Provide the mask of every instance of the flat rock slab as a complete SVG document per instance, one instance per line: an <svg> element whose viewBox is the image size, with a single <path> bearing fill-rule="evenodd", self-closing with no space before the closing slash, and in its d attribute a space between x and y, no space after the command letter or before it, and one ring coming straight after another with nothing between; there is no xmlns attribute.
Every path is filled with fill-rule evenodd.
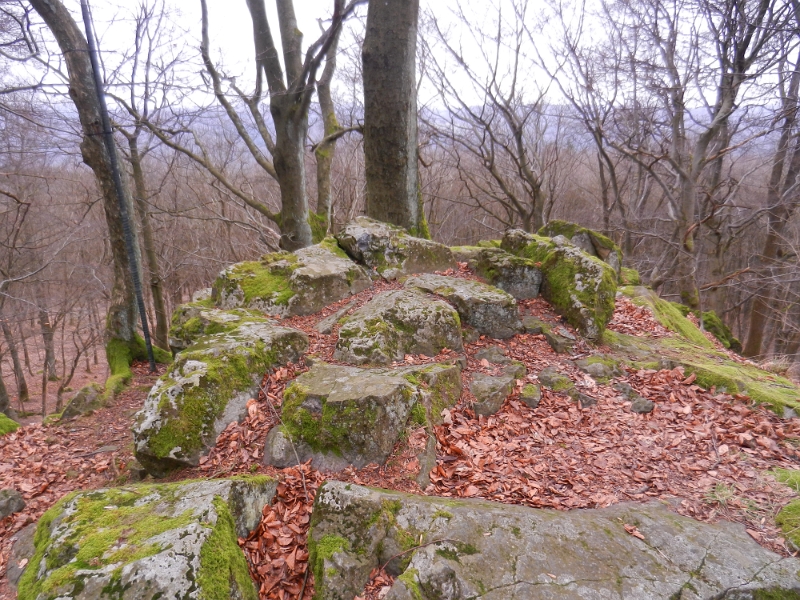
<svg viewBox="0 0 800 600"><path fill-rule="evenodd" d="M414 288L443 297L457 309L464 325L472 327L480 333L498 339L509 338L523 330L516 301L511 295L495 287L471 280L432 274L426 274L409 279L404 285L408 288Z"/></svg>
<svg viewBox="0 0 800 600"><path fill-rule="evenodd" d="M219 309L211 306L211 300L206 300L179 305L173 312L169 334L169 344L172 351L176 353L189 347L202 336L232 331L247 322L257 322L264 323L268 322L264 315L255 310L241 309Z"/></svg>
<svg viewBox="0 0 800 600"><path fill-rule="evenodd" d="M409 561L392 560L386 569L399 575L386 598L390 600L416 600L424 598L507 600L724 599L796 598L800 593L800 561L795 558L783 558L757 545L740 525L728 523L707 524L674 514L661 504L623 504L596 510L552 511L482 501L414 496L328 480L319 490L314 504L314 523L308 538L318 599L329 600L351 598L361 593L372 569L384 564L404 550L420 546L405 556ZM624 526L637 528L644 540L630 535Z"/></svg>
<svg viewBox="0 0 800 600"><path fill-rule="evenodd" d="M376 271L385 279L392 280L402 275L440 271L457 267L451 250L447 246L425 239L414 237L401 228L365 217L358 217L335 236L340 245L354 261Z"/></svg>
<svg viewBox="0 0 800 600"><path fill-rule="evenodd" d="M382 293L344 319L339 330L334 356L335 360L358 365L370 363L384 365L403 360L406 354L421 354L435 357L442 349L447 348L458 352L463 351L462 334L458 312L447 303L415 290L394 290Z"/></svg>
<svg viewBox="0 0 800 600"><path fill-rule="evenodd" d="M154 476L163 476L175 468L197 465L200 458L214 446L217 436L232 422L241 420L247 413L246 402L257 395L263 375L272 368L297 360L308 348L308 337L298 330L261 323L245 323L232 331L201 337L194 345L179 353L169 371L159 378L136 416L133 428L136 458Z"/></svg>
<svg viewBox="0 0 800 600"><path fill-rule="evenodd" d="M209 598L233 598L257 600L257 591L249 575L246 559L237 542L237 536L244 537L259 523L263 507L272 500L278 481L261 476L155 485L135 485L68 495L43 515L38 524L29 561L18 583L18 596L21 600L70 599L92 600L104 598L135 599L170 598L196 599Z"/></svg>
<svg viewBox="0 0 800 600"><path fill-rule="evenodd" d="M312 460L316 469L338 470L350 465L361 467L370 463L384 463L407 425L413 408L419 403L420 425L425 425L426 414L436 415L457 402L461 391L460 367L445 363L396 369L365 369L317 362L308 372L302 374L286 388L282 404L281 425L273 428L267 436L263 462L281 468Z"/></svg>
<svg viewBox="0 0 800 600"><path fill-rule="evenodd" d="M530 234L520 230L510 230L505 233L502 243L502 249L541 264L543 278L541 294L549 303L589 340L599 340L614 311L617 277L615 270L595 256L591 256L572 244L561 235L553 239Z"/></svg>
<svg viewBox="0 0 800 600"><path fill-rule="evenodd" d="M369 275L362 267L354 263L332 238L328 238L319 244L290 253L283 252L267 254L259 261L238 263L221 272L214 284L213 291L214 302L221 308L252 308L274 316L306 315L315 313L330 304L367 289L372 284Z"/></svg>

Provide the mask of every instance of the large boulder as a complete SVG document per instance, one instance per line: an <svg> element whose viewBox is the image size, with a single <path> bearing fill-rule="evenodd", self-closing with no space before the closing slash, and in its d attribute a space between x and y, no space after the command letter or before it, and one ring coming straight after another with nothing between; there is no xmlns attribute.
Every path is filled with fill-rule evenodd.
<svg viewBox="0 0 800 600"><path fill-rule="evenodd" d="M339 329L334 358L339 361L355 364L389 364L394 361L402 361L406 354L422 354L435 357L443 348L459 351L463 350L462 334L459 316L456 310L444 301L433 298L419 291L406 289L389 291L382 293L344 319Z"/></svg>
<svg viewBox="0 0 800 600"><path fill-rule="evenodd" d="M257 600L258 594L249 573L245 557L237 543L237 537L245 537L259 523L263 507L272 500L278 482L262 476L156 485L139 485L69 494L45 513L39 521L34 539L33 553L18 583L18 599L23 600L68 600L181 598L186 599L226 599Z"/></svg>
<svg viewBox="0 0 800 600"><path fill-rule="evenodd" d="M335 236L340 245L353 260L375 270L385 279L392 280L403 274L427 273L455 268L456 264L452 252L447 246L428 240L411 236L402 228L365 217L358 217Z"/></svg>
<svg viewBox="0 0 800 600"><path fill-rule="evenodd" d="M621 274L623 255L622 250L613 240L598 232L575 224L560 220L555 220L550 222L538 231L539 235L553 238L560 235L565 237L573 244L588 254L599 258L613 268L619 278Z"/></svg>
<svg viewBox="0 0 800 600"><path fill-rule="evenodd" d="M371 280L364 269L349 259L333 238L327 238L319 244L290 253L281 252L264 255L261 260L234 264L221 272L213 286L213 300L218 307L226 309L241 307L255 309L274 316L306 315L316 313L327 305L367 289L371 284Z"/></svg>
<svg viewBox="0 0 800 600"><path fill-rule="evenodd" d="M509 230L502 241L503 249L532 260L540 264L544 276L541 293L546 300L589 340L599 340L606 325L613 315L616 290L616 274L610 266L597 258L587 254L562 237L553 240L530 234L520 230Z"/></svg>
<svg viewBox="0 0 800 600"><path fill-rule="evenodd" d="M420 426L426 423L426 412L438 414L458 401L461 391L460 368L456 365L442 364L396 369L364 369L316 362L309 371L301 375L286 388L282 404L281 425L272 429L266 439L264 462L282 468L312 459L316 469L338 470L350 465L361 467L370 463L384 463L404 430L413 411Z"/></svg>
<svg viewBox="0 0 800 600"><path fill-rule="evenodd" d="M495 287L472 280L432 274L425 274L409 279L404 286L414 288L443 297L456 308L463 324L471 327L480 333L499 339L509 338L523 330L516 301L511 295Z"/></svg>
<svg viewBox="0 0 800 600"><path fill-rule="evenodd" d="M412 496L328 480L317 493L309 546L317 596L320 600L348 600L361 593L372 569L388 562L387 571L397 576L386 600L418 600L422 598L469 599L545 598L554 600L647 598L652 600L800 598L800 559L780 557L752 541L741 525L723 522L716 524L703 523L672 513L661 504L622 504L598 510L552 511L481 501Z"/></svg>
<svg viewBox="0 0 800 600"><path fill-rule="evenodd" d="M95 382L91 382L79 390L68 403L63 411L59 420L63 421L72 419L98 409L103 405L103 399L104 387Z"/></svg>
<svg viewBox="0 0 800 600"><path fill-rule="evenodd" d="M202 337L191 347L177 355L169 371L155 383L137 416L133 428L136 458L153 476L163 476L172 469L197 465L199 460L214 444L219 433L232 422L240 420L246 415L246 402L257 395L262 378L269 369L297 360L308 348L308 340L304 332L263 323L245 323L232 331Z"/></svg>

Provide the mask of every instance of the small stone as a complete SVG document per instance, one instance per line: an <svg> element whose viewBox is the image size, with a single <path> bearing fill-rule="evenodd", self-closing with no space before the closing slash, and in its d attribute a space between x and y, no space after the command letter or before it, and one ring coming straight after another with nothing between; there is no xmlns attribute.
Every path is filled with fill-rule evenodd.
<svg viewBox="0 0 800 600"><path fill-rule="evenodd" d="M521 318L525 332L529 334L542 334L545 329L549 330L550 326L543 321L533 316L527 315Z"/></svg>
<svg viewBox="0 0 800 600"><path fill-rule="evenodd" d="M524 378L527 374L527 369L523 363L519 361L511 361L511 363L503 368L502 371L503 373L512 377L515 379L520 379Z"/></svg>
<svg viewBox="0 0 800 600"><path fill-rule="evenodd" d="M645 398L641 397L636 397L631 403L630 408L632 412L643 414L652 412L654 408L655 404L651 401Z"/></svg>
<svg viewBox="0 0 800 600"><path fill-rule="evenodd" d="M541 391L540 386L532 384L526 384L522 389L520 393L520 400L529 407L533 409L539 405L541 398Z"/></svg>
<svg viewBox="0 0 800 600"><path fill-rule="evenodd" d="M420 465L420 470L415 479L422 490L427 489L431 482L429 477L431 472L437 465L436 446L437 443L436 438L433 434L429 433L427 439L425 449L416 456Z"/></svg>
<svg viewBox="0 0 800 600"><path fill-rule="evenodd" d="M507 364L512 361L506 356L506 349L495 345L482 348L476 352L475 357L478 361L484 359L491 363L500 364Z"/></svg>
<svg viewBox="0 0 800 600"><path fill-rule="evenodd" d="M474 328L464 327L462 333L463 343L467 344L471 344L477 342L480 338L480 333L476 330Z"/></svg>
<svg viewBox="0 0 800 600"><path fill-rule="evenodd" d="M543 334L546 340L553 350L555 352L559 354L567 354L574 347L574 342L562 336L555 334L550 331L542 331Z"/></svg>
<svg viewBox="0 0 800 600"><path fill-rule="evenodd" d="M515 379L509 376L501 376L497 377L480 374L473 375L473 380L470 386L470 392L477 398L472 408L476 414L487 416L496 413L500 408L507 397L512 393Z"/></svg>
<svg viewBox="0 0 800 600"><path fill-rule="evenodd" d="M547 367L540 372L538 376L540 382L547 387L556 392L565 391L574 387L574 385L570 378L560 373L556 368L551 366L552 367Z"/></svg>
<svg viewBox="0 0 800 600"><path fill-rule="evenodd" d="M797 414L795 410L787 406L783 406L783 419L787 420L797 418Z"/></svg>
<svg viewBox="0 0 800 600"><path fill-rule="evenodd" d="M21 494L16 489L4 489L0 491L0 520L10 515L21 511L25 508L26 504Z"/></svg>
<svg viewBox="0 0 800 600"><path fill-rule="evenodd" d="M597 399L581 392L577 388L573 387L566 391L571 399L579 403L582 408L586 408L597 404Z"/></svg>
<svg viewBox="0 0 800 600"><path fill-rule="evenodd" d="M613 384L612 388L620 393L624 397L628 399L632 399L638 396L635 391L628 383L622 382Z"/></svg>
<svg viewBox="0 0 800 600"><path fill-rule="evenodd" d="M128 470L130 474L131 480L136 482L144 480L148 475L147 471L138 461L134 459L127 466Z"/></svg>

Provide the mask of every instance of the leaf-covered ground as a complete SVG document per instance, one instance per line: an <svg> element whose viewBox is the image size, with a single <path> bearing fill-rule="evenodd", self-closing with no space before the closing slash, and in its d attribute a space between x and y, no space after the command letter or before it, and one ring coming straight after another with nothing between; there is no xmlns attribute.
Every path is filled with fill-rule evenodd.
<svg viewBox="0 0 800 600"><path fill-rule="evenodd" d="M483 338L466 347L468 368L463 372L464 393L458 405L444 415L444 424L436 428L437 465L431 475L432 485L423 491L414 482L426 437L424 429L413 430L395 449L387 465L322 474L305 465L283 471L260 465L265 435L278 420L283 389L305 366L303 361L265 375L260 395L249 403L249 415L242 423L229 425L200 467L175 474L170 479L225 476L256 471L282 478L274 502L264 509L261 525L245 540L240 540L263 598L312 598L315 583L309 573L306 537L315 492L326 477L415 493L456 497L479 497L495 501L564 510L601 507L624 501L662 501L681 514L704 520L726 519L743 523L751 536L763 545L784 555L791 553L774 522L775 513L792 497L791 489L774 481L770 469L799 467L800 419L784 420L742 398L703 390L680 370L629 371L605 385L599 385L568 362L594 350L579 340L576 356L556 355L542 336L525 334L500 342ZM109 407L67 425L55 427L28 426L0 440L0 487L15 487L24 493L28 506L24 512L0 521L0 573L4 572L13 535L70 490L95 488L127 481L132 445L128 428L153 379L141 366L132 387ZM475 359L475 352L488 345L503 345L509 357L524 362L530 375L517 386L537 381L536 374L545 366L556 366L587 394L597 399L596 405L583 409L564 395L544 390L538 408L529 409L513 393L496 415L477 418L470 408L469 382L475 373L496 371L495 365ZM616 331L641 336L673 336L655 321L648 310L621 298L611 326ZM303 329L311 338L310 353L331 362L336 335L321 335L314 328L317 322L340 308L345 301L313 316L287 319L285 324ZM633 413L611 385L624 381L657 406L647 415ZM523 310L574 334L541 299L520 303ZM391 577L376 570L363 598L380 598L391 584ZM381 283L357 296L357 305L398 284ZM433 358L407 356L406 364L452 358L452 352ZM11 595L6 582L0 578L0 598ZM463 269L454 275L470 277Z"/></svg>

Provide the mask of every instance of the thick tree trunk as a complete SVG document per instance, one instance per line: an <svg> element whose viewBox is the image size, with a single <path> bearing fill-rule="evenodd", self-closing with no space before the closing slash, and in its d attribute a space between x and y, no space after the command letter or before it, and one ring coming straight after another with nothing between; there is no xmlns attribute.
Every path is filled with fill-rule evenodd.
<svg viewBox="0 0 800 600"><path fill-rule="evenodd" d="M144 175L138 145L138 136L134 134L128 138L131 162L133 174L135 203L142 234L142 240L149 270L149 282L155 314L156 327L154 333L154 340L156 345L165 349L169 348L168 340L169 318L165 306L163 287L163 283L160 275L159 264L149 210L146 201L146 191Z"/></svg>
<svg viewBox="0 0 800 600"><path fill-rule="evenodd" d="M10 399L3 378L1 369L0 371L0 413L7 414L5 415L10 416L11 410L10 403Z"/></svg>
<svg viewBox="0 0 800 600"><path fill-rule="evenodd" d="M418 184L416 76L415 61L419 0L371 0L369 4L365 37L362 51L364 96L364 139L366 190L366 213L370 217L404 227L418 234L423 228L424 215L420 209L417 196Z"/></svg>
<svg viewBox="0 0 800 600"><path fill-rule="evenodd" d="M309 246L313 243L311 228L308 222L308 206L306 192L306 179L304 158L307 129L307 114L295 115L298 107L290 105L277 106L273 100L271 109L276 129L276 148L273 156L275 169L280 187L282 207L280 215L281 221L280 225L281 231L280 245L284 250L292 251Z"/></svg>
<svg viewBox="0 0 800 600"><path fill-rule="evenodd" d="M10 327L6 321L2 319L2 326L3 332L12 360L15 378L17 385L17 394L20 403L28 402L29 392L23 369L19 357L15 340Z"/></svg>
<svg viewBox="0 0 800 600"><path fill-rule="evenodd" d="M92 169L101 192L113 261L113 285L106 327L107 336L130 342L135 337L137 313L133 285L129 277L130 272L118 202L108 153L103 142L99 99L95 85L86 39L69 12L59 0L30 0L31 5L45 22L59 45L67 66L69 77L69 93L76 107L83 131L81 150L84 162ZM125 200L131 205L127 179L122 173Z"/></svg>

